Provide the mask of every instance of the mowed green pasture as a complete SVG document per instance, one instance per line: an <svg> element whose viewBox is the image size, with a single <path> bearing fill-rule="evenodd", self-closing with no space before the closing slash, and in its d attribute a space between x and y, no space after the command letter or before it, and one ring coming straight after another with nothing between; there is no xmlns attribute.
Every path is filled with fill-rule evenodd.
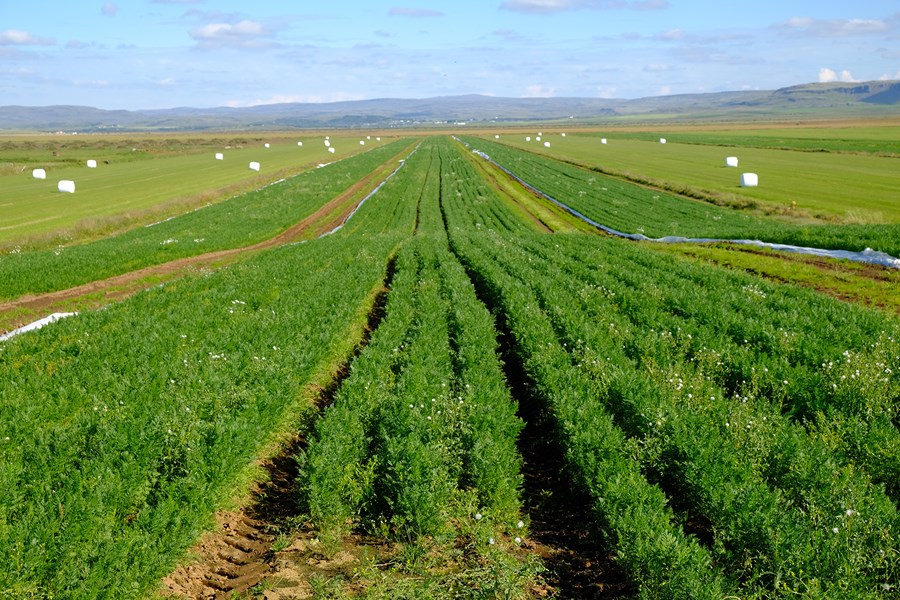
<svg viewBox="0 0 900 600"><path fill-rule="evenodd" d="M271 142L267 149L262 141L245 143L239 148L211 148L198 154L192 147L189 154L145 158L141 160L116 160L115 156L106 159L102 150L96 154L97 168L88 168L83 161L76 165L61 163L47 169L47 180L33 179L32 168L43 168L49 160L46 151L34 149L34 162L19 163L13 174L6 168L0 179L0 244L12 243L19 239L76 227L88 227L109 218L151 210L162 205L181 207L185 204L201 204L218 198L217 190L227 190L232 186L243 184L259 187L277 178L349 156L396 139L384 137L378 142L374 137L363 146L359 143L366 135L343 136L332 140L335 153L328 153L323 134L313 136L300 136ZM76 190L74 194L58 192L58 180L73 180ZM260 172L249 169L250 161L260 162ZM216 151L224 154L224 160L215 160Z"/></svg>
<svg viewBox="0 0 900 600"><path fill-rule="evenodd" d="M735 205L757 205L768 212L785 213L801 218L823 219L846 223L900 223L900 159L885 156L826 152L807 152L742 146L724 147L691 143L678 143L664 134L655 136L653 141L627 139L615 133L570 134L564 137L559 134L547 134L539 141L526 142L526 134L500 136L500 141L506 144L662 187ZM754 188L740 187L740 177L743 172L757 173L760 185ZM726 156L735 156L740 160L737 168L725 166ZM659 137L666 137L667 144L658 143ZM600 143L603 137L607 137L607 144ZM552 145L548 148L542 144L547 141Z"/></svg>

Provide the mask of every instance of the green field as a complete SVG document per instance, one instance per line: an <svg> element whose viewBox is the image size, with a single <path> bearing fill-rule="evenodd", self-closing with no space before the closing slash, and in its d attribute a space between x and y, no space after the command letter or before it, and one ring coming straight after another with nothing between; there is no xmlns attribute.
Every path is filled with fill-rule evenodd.
<svg viewBox="0 0 900 600"><path fill-rule="evenodd" d="M384 137L380 143L373 136L364 147L358 142L366 136L336 136L334 142L335 154L329 153L324 145L324 134L298 135L291 139L276 138L269 142L258 140L226 140L234 144L206 145L199 154L195 143L173 144L157 149L156 155L144 151L139 140L132 140L138 158L129 156L127 149L100 147L94 154L87 148L57 151L61 156L55 158L46 146L28 156L28 142L21 142L0 154L0 161L10 160L0 176L0 247L24 238L35 237L59 230L72 229L69 238L82 230L102 228L105 222L130 214L139 220L163 216L219 200L224 192L256 188L289 174L293 174L376 147L397 139ZM75 181L76 192L72 194L57 192L57 181L65 179ZM47 180L39 180L32 177L33 168L46 168ZM85 167L87 158L96 159L98 167L93 169ZM251 161L260 162L260 172L248 169ZM215 160L215 153L223 153L224 160Z"/></svg>
<svg viewBox="0 0 900 600"><path fill-rule="evenodd" d="M332 598L569 598L604 589L621 599L895 598L900 575L900 336L895 269L817 259L781 268L779 254L751 255L720 246L681 251L609 237L590 231L449 136L394 139L324 169L313 169L160 224L51 250L25 248L0 256L0 298L15 300L198 252L198 246L230 250L270 237L346 195L377 187L340 230L237 256L228 266L187 272L121 301L0 343L0 598L309 597ZM811 152L616 139L598 150L599 134L545 134L549 149L505 133L463 138L539 189L623 230L642 222L647 233L767 233L842 246L880 239L900 249L896 217L897 159L865 153ZM737 170L722 166L730 153L757 163L766 197L746 196L722 205L671 191L695 185L683 173L703 173L698 190L725 195ZM764 210L830 187L812 177L775 177L779 160L808 167L838 188L803 215ZM822 223L813 218L841 198L843 209L878 225ZM660 180L664 191L574 164L607 169L606 152L636 178ZM121 165L134 175L145 165L212 159L204 155L145 158ZM865 184L870 195L858 203L848 189ZM269 148L288 157L302 148Z"/></svg>
<svg viewBox="0 0 900 600"><path fill-rule="evenodd" d="M667 133L643 135L653 140L629 139L637 134L621 134L611 131L603 134L547 134L540 141L525 142L526 134L500 136L500 141L511 146L598 169L603 172L619 175L725 204L756 204L764 211L804 219L823 219L846 223L900 223L900 170L897 157L829 152L803 152L743 145L740 141L748 135L743 130L737 139L721 134L684 135L691 143L678 143L679 132L667 137L667 145L657 141ZM740 188L740 176L745 171L759 174L759 188ZM831 129L822 129L821 134L827 143L840 145ZM725 167L726 156L738 156L739 168ZM893 147L879 135L874 143L880 148ZM736 147L712 145L731 139ZM552 147L544 148L543 141L550 141ZM602 137L607 137L608 144L599 143Z"/></svg>

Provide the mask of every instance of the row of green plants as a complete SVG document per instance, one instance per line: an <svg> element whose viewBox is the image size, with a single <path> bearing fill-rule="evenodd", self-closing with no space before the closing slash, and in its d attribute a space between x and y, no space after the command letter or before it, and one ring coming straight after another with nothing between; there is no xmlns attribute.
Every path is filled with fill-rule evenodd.
<svg viewBox="0 0 900 600"><path fill-rule="evenodd" d="M417 212L407 205L406 195L422 175L422 168L402 169L365 204L344 229L324 238L274 249L217 272L189 277L142 293L118 305L74 317L0 344L0 550L4 556L0 577L0 598L146 598L212 521L212 515L254 474L253 465L277 439L290 433L310 413L313 394L350 355L386 276L388 259L412 232Z"/></svg>
<svg viewBox="0 0 900 600"><path fill-rule="evenodd" d="M819 248L858 251L873 248L896 257L900 256L900 226L887 224L845 225L811 224L801 225L755 216L731 209L645 187L547 157L519 150L488 140L464 137L464 141L473 149L481 150L493 160L530 185L602 225L626 233L640 233L652 238L671 236L724 239L757 239L767 242Z"/></svg>
<svg viewBox="0 0 900 600"><path fill-rule="evenodd" d="M535 562L515 555L527 532L520 502L521 460L515 442L521 427L498 357L493 318L478 298L462 266L449 251L438 201L446 178L455 176L444 159L442 143L430 140L419 153L429 162L421 189L406 199L417 208L416 235L398 252L383 319L360 355L351 364L349 374L315 426L308 448L301 454L300 497L326 546L336 547L351 532L365 531L403 545L397 579L365 580L371 595L399 593L412 585L416 597L521 597L538 572ZM417 583L406 581L415 574Z"/></svg>
<svg viewBox="0 0 900 600"><path fill-rule="evenodd" d="M496 355L492 317L477 298L461 266L452 257L441 239L420 234L400 251L386 309L386 317L359 358L352 363L351 373L316 426L316 433L303 457L303 488L314 523L333 538L347 533L351 526L362 523L376 529L384 522L396 538L408 542L443 533L455 521L475 518L476 514L456 514L464 506L497 524L514 527L519 518L520 458L514 445L520 425ZM461 502L458 496L471 490L478 502Z"/></svg>
<svg viewBox="0 0 900 600"><path fill-rule="evenodd" d="M485 295L507 321L524 367L554 414L576 476L586 472L576 447L587 413L599 411L612 420L622 447L629 448L637 469L666 493L676 511L672 518L707 547L710 560L725 573L730 590L753 596L802 593L814 597L889 595L898 573L897 461L898 334L896 321L804 291L682 262L626 243L578 235L472 234L470 209L445 196L451 240ZM699 592L644 578L642 569L629 565L636 583L651 596L698 597ZM578 418L566 424L556 403L565 391L552 387L557 378L571 384L580 379ZM608 539L623 539L600 510ZM717 578L707 588L713 597L722 591ZM583 474L581 484L604 497Z"/></svg>
<svg viewBox="0 0 900 600"><path fill-rule="evenodd" d="M849 459L838 441L816 429L810 432L781 412L790 396L765 390L765 384L749 381L730 394L714 377L728 359L727 348L707 346L715 339L714 323L695 329L687 318L680 333L699 340L694 352L681 353L665 328L657 334L643 323L630 321L630 313L642 304L641 294L659 278L656 268L642 274L633 261L627 267L634 276L621 290L611 285L606 266L585 262L583 241L571 244L574 250L568 258L561 249L552 259L536 256L542 240L525 247L521 236L512 244L486 246L509 275L528 281L556 336L569 350L572 362L593 381L592 398L604 404L627 435L640 444L642 469L672 497L672 503L686 513L685 522L706 521L714 533L711 542L715 561L742 582L748 594L803 593L822 598L845 592L857 597L874 596L897 577L897 509L880 484L873 484L865 466ZM761 380L767 379L765 357L756 357ZM624 256L612 257L610 249L604 249L610 263L622 264ZM656 327L666 327L666 319L652 319ZM588 263L590 273L572 274ZM706 281L706 295L716 290ZM593 294L590 285L603 286ZM885 372L874 375L881 382Z"/></svg>
<svg viewBox="0 0 900 600"><path fill-rule="evenodd" d="M0 299L10 299L26 294L50 292L177 259L213 251L249 245L270 238L306 217L390 159L408 151L410 140L403 139L265 187L150 226L140 227L119 235L88 243L45 250L9 252L0 256Z"/></svg>

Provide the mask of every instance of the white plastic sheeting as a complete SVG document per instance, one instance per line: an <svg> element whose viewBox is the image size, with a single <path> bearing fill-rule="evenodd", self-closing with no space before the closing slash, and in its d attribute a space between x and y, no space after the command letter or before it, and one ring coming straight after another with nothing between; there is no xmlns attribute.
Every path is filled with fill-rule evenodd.
<svg viewBox="0 0 900 600"><path fill-rule="evenodd" d="M740 180L740 187L758 187L758 175L755 173L742 173Z"/></svg>
<svg viewBox="0 0 900 600"><path fill-rule="evenodd" d="M36 330L65 317L76 315L78 313L72 312L58 312L24 326L18 328L0 336L0 342L6 341L16 336L29 331Z"/></svg>

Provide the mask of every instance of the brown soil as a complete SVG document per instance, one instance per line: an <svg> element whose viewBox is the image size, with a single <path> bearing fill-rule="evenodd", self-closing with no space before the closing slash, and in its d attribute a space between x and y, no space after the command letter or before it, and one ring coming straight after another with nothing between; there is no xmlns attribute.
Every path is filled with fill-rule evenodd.
<svg viewBox="0 0 900 600"><path fill-rule="evenodd" d="M41 294L23 296L16 299L0 303L0 318L5 326L11 329L32 321L36 315L65 310L74 305L80 308L93 308L123 299L164 280L172 279L200 269L217 268L261 251L303 239L313 238L328 232L340 225L355 208L366 192L374 188L395 167L397 157L393 157L306 218L271 238L248 246L217 251L179 259L165 263L151 266L67 289Z"/></svg>

